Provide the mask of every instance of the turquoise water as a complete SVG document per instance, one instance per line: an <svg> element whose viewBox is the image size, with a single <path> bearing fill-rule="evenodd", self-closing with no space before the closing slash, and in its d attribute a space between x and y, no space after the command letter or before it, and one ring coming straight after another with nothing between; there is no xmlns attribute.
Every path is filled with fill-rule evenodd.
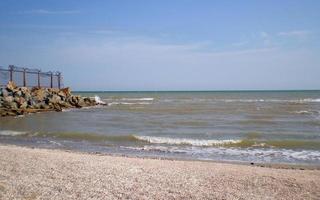
<svg viewBox="0 0 320 200"><path fill-rule="evenodd" d="M107 106L76 110L70 110L60 113L43 113L14 118L0 118L0 138L2 142L53 148L60 148L139 155L140 156L175 157L191 159L240 161L247 162L320 164L320 91L270 91L266 92L256 91L239 91L237 92L78 92L83 96L98 96L109 105Z"/></svg>

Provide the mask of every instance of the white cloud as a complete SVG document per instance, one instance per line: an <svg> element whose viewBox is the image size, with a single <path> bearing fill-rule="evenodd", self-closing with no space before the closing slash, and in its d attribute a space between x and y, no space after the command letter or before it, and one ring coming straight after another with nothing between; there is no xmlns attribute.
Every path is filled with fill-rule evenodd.
<svg viewBox="0 0 320 200"><path fill-rule="evenodd" d="M64 14L78 14L81 12L77 10L54 10L38 9L33 9L35 10L30 10L19 12L19 14L32 14L47 15Z"/></svg>
<svg viewBox="0 0 320 200"><path fill-rule="evenodd" d="M291 37L305 37L311 34L311 31L305 30L295 30L291 31L285 32L280 32L279 31L278 36Z"/></svg>

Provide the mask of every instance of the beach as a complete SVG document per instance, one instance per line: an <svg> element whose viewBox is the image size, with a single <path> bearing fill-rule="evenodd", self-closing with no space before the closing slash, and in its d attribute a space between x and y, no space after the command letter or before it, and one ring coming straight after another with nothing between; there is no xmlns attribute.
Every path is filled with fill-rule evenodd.
<svg viewBox="0 0 320 200"><path fill-rule="evenodd" d="M235 164L210 162L141 158L77 152L72 151L43 149L1 144L0 149L0 199L320 199L320 171L308 169L283 169Z"/></svg>

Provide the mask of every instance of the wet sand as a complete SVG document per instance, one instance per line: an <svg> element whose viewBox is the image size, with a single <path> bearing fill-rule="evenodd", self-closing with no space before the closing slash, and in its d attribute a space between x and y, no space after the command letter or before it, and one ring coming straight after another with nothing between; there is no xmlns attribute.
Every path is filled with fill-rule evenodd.
<svg viewBox="0 0 320 200"><path fill-rule="evenodd" d="M207 162L174 160L161 160L145 158L132 158L116 156L70 152L60 150L38 149L8 145L0 145L0 199L320 199L320 170L279 169L235 164Z"/></svg>

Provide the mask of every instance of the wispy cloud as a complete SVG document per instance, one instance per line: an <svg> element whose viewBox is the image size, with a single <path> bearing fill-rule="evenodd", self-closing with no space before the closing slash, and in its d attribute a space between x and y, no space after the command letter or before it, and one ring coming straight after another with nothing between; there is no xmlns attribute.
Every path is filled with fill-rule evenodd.
<svg viewBox="0 0 320 200"><path fill-rule="evenodd" d="M238 47L243 46L249 43L247 42L249 41L241 41L243 42L238 42L232 43L232 46L237 46Z"/></svg>
<svg viewBox="0 0 320 200"><path fill-rule="evenodd" d="M279 31L278 36L291 37L305 37L311 34L313 32L306 30L292 30L294 31L280 32Z"/></svg>
<svg viewBox="0 0 320 200"><path fill-rule="evenodd" d="M21 14L30 14L47 15L57 15L62 14L60 15L67 14L78 14L81 12L78 10L54 10L38 9L34 9L32 10L28 10L20 12L18 13Z"/></svg>

